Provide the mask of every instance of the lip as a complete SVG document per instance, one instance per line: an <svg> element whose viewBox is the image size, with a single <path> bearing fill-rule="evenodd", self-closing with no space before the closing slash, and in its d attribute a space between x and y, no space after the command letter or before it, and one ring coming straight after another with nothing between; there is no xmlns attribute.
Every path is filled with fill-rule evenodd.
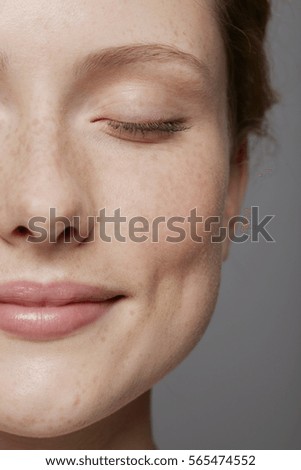
<svg viewBox="0 0 301 470"><path fill-rule="evenodd" d="M113 306L126 296L121 291L103 286L95 286L70 282L55 282L47 284L26 281L22 281L0 284L0 329L5 332L24 339L35 341L44 341L58 339L69 335L73 332L90 324L109 312Z"/></svg>

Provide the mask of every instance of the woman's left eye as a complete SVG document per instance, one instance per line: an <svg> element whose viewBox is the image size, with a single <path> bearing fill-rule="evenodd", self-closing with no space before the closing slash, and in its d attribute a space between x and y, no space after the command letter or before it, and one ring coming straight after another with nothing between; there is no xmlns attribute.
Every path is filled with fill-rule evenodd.
<svg viewBox="0 0 301 470"><path fill-rule="evenodd" d="M160 137L166 138L178 132L181 132L189 129L190 127L186 125L184 119L179 119L171 121L166 121L136 122L127 122L108 120L104 120L109 127L113 130L113 135L116 134L121 138L124 136L126 138L134 138L137 136L143 139L149 138L152 139Z"/></svg>

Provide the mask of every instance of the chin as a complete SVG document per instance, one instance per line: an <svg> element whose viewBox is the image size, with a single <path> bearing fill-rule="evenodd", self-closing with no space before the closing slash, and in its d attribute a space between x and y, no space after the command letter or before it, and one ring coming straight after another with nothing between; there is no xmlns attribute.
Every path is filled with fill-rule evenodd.
<svg viewBox="0 0 301 470"><path fill-rule="evenodd" d="M25 412L23 414L20 412L16 415L5 416L0 418L0 431L6 433L25 438L54 438L75 432L91 424L81 417L81 415L74 415L71 409L68 418L63 416L58 413L53 415L49 414L45 416L38 415L34 413L30 414Z"/></svg>

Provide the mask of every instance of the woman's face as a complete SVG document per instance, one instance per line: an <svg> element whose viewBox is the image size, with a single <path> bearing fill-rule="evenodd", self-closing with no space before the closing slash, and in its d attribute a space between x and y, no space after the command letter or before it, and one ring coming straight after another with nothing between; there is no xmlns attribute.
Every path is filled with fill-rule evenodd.
<svg viewBox="0 0 301 470"><path fill-rule="evenodd" d="M203 225L198 223L197 234L204 237L202 243L192 240L187 219L194 208L199 216L223 216L228 195L230 144L228 134L225 54L218 24L213 12L213 1L147 0L28 1L0 0L0 46L7 57L0 75L0 198L0 281L77 282L111 289L124 297L114 302L106 313L87 325L58 337L30 338L0 330L0 430L30 436L53 436L71 432L104 418L125 405L148 389L185 357L201 337L210 319L217 297L222 259L225 251L221 244L213 244ZM166 242L166 236L178 237L179 233L171 232L165 223L160 223L158 242L153 241L151 235L143 243L132 240L121 242L114 237L112 223L106 224L106 235L113 237L111 242L103 241L96 227L94 240L86 243L64 243L59 231L55 239L33 244L27 241L27 232L16 227L28 227L28 220L35 216L49 218L49 208L56 208L56 216L79 217L81 231L87 234L87 216L98 216L102 207L110 217L117 208L128 219L141 215L151 223L157 216L186 218L185 223L173 225L185 227L186 235L180 243ZM177 132L136 132L120 127L122 122L151 122L160 120L177 122ZM122 223L120 233L126 236L129 225Z"/></svg>

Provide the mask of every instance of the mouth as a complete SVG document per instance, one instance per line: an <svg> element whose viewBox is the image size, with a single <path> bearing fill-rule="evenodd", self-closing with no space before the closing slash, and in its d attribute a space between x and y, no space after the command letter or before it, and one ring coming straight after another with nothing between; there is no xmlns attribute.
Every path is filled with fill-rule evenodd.
<svg viewBox="0 0 301 470"><path fill-rule="evenodd" d="M101 317L108 314L116 304L127 296L117 290L102 286L96 286L67 282L59 282L48 284L42 284L25 281L0 284L0 329L9 335L32 341L48 341L65 337L78 330L97 321Z"/></svg>

